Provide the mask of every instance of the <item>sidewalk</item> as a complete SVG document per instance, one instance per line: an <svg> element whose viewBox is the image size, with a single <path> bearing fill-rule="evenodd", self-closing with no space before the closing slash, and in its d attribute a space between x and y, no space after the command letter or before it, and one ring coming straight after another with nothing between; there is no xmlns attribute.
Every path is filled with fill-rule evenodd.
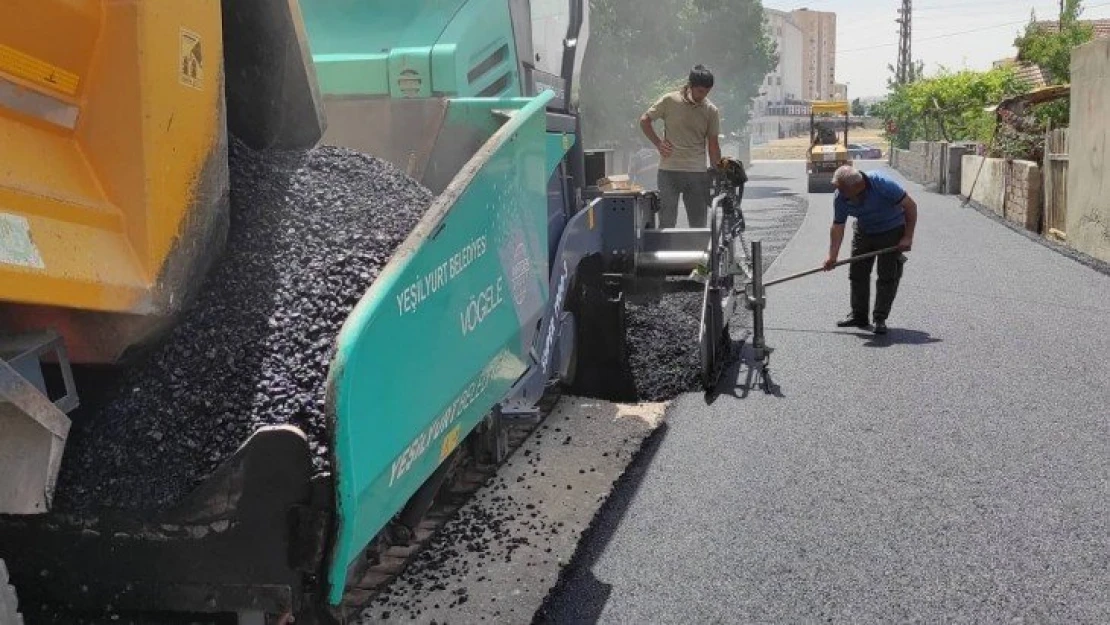
<svg viewBox="0 0 1110 625"><path fill-rule="evenodd" d="M918 231L885 338L834 327L848 311L847 268L770 288L767 321L773 379L783 396L720 397L709 406L701 395L679 398L668 415L666 434L645 455L622 506L609 508L548 611L551 620L653 623L738 622L1012 622L1110 622L1110 279L993 222L949 196L929 194L908 184L921 209ZM771 278L818 265L826 251L832 196L810 195L809 215L770 271ZM788 166L757 164L755 174L789 177L790 190L804 197L804 184Z"/></svg>

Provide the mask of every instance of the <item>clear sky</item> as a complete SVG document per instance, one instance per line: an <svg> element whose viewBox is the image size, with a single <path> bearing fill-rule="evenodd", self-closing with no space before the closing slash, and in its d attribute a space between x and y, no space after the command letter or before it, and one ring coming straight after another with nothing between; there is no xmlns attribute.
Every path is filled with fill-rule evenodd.
<svg viewBox="0 0 1110 625"><path fill-rule="evenodd" d="M993 61L1014 56L1013 40L1022 30L1034 8L1039 19L1056 19L1059 9L1059 0L913 0L912 53L914 60L924 61L927 76L943 66L953 69L988 69ZM837 13L837 82L849 83L849 97L881 96L886 90L886 82L890 74L886 66L897 61L898 25L894 22L902 0L763 0L766 7L789 11L800 7ZM1085 0L1083 19L1110 18L1110 0Z"/></svg>

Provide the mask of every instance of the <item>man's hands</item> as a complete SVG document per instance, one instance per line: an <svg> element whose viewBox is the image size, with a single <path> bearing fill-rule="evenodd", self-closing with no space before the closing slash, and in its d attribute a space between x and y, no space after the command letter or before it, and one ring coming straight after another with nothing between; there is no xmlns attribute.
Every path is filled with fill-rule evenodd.
<svg viewBox="0 0 1110 625"><path fill-rule="evenodd" d="M912 238L907 237L903 237L897 245L898 249L903 252L911 251L912 247ZM835 268L838 261L836 256L829 255L823 264L824 271L829 271Z"/></svg>
<svg viewBox="0 0 1110 625"><path fill-rule="evenodd" d="M830 229L830 244L826 261L823 266L825 271L829 271L833 269L840 254L840 250L844 235L845 227L844 223L838 224L834 222Z"/></svg>
<svg viewBox="0 0 1110 625"><path fill-rule="evenodd" d="M673 154L674 150L674 146L669 140L663 139L656 146L659 153L663 158L669 158Z"/></svg>

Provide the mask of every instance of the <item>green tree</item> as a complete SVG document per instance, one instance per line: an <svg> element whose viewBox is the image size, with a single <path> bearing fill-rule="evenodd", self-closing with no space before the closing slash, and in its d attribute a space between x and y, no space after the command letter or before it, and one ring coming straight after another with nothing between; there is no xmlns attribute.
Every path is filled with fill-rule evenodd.
<svg viewBox="0 0 1110 625"><path fill-rule="evenodd" d="M1012 68L997 68L983 72L967 70L954 72L943 69L935 76L895 87L884 101L875 107L875 112L896 126L896 131L891 138L896 147L906 148L911 140L946 140L952 141L971 140L988 142L994 130L994 115L983 109L1007 97L1026 92L1029 86L1019 79Z"/></svg>
<svg viewBox="0 0 1110 625"><path fill-rule="evenodd" d="M855 98L851 104L851 109L852 115L857 116L865 116L867 113L867 107L863 104L859 98Z"/></svg>
<svg viewBox="0 0 1110 625"><path fill-rule="evenodd" d="M721 108L723 133L743 130L748 124L751 102L756 96L765 77L774 67L777 61L773 42L768 35L763 7L759 0L693 0L687 4L683 30L690 35L684 39L687 47L675 51L674 66L683 76L694 63L703 63L713 71L718 80L711 98ZM647 4L642 0L636 0L637 5Z"/></svg>
<svg viewBox="0 0 1110 625"><path fill-rule="evenodd" d="M1070 81L1070 70L1071 52L1077 46L1090 41L1093 37L1093 29L1091 25L1080 22L1079 18L1082 12L1082 0L1066 0L1058 29L1053 30L1037 24L1034 13L1022 36L1016 39L1015 44L1018 50L1017 60L1037 65L1047 72L1054 84L1062 84Z"/></svg>
<svg viewBox="0 0 1110 625"><path fill-rule="evenodd" d="M773 44L767 35L762 5L756 0L590 0L590 37L583 65L581 100L584 133L589 144L615 147L634 145L639 139L638 118L657 96L681 86L692 65L700 63L710 68L716 76L716 85L711 98L722 110L722 132L736 131L746 127L751 99L757 95L760 83L775 64Z"/></svg>
<svg viewBox="0 0 1110 625"><path fill-rule="evenodd" d="M909 68L907 83L912 82L920 78L924 77L924 62L919 60L917 61L912 61ZM893 64L888 64L887 67L890 74L887 80L887 85L889 90L893 90L899 84L896 79L897 71Z"/></svg>

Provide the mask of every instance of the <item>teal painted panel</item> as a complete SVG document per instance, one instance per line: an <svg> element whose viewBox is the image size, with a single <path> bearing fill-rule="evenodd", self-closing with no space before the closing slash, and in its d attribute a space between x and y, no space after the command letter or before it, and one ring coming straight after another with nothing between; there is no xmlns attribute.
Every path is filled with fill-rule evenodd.
<svg viewBox="0 0 1110 625"><path fill-rule="evenodd" d="M546 194L548 153L545 108L551 93L532 99L512 99L484 103L489 108L518 109L455 177L352 313L339 336L336 356L329 375L328 407L334 418L333 442L338 506L338 525L329 570L329 600L335 605L341 600L349 567L368 543L401 508L438 465L506 393L525 370L531 333L548 296Z"/></svg>
<svg viewBox="0 0 1110 625"><path fill-rule="evenodd" d="M433 92L464 97L486 96L491 97L499 96L510 97L521 95L516 52L510 13L505 0L470 0L447 26L431 52ZM482 94L483 90L507 76L504 86L492 93Z"/></svg>
<svg viewBox="0 0 1110 625"><path fill-rule="evenodd" d="M312 54L378 54L397 47L431 46L437 41L449 22L469 0L299 0Z"/></svg>
<svg viewBox="0 0 1110 625"><path fill-rule="evenodd" d="M514 99L460 98L451 98L444 125L452 127L463 127L471 129L481 129L492 134L504 122L496 117L493 112L500 109L511 109L519 107L514 104Z"/></svg>
<svg viewBox="0 0 1110 625"><path fill-rule="evenodd" d="M433 79L433 89L435 93L445 95L454 95L459 93L459 86L458 75L455 70L458 56L458 46L454 43L440 43L432 48L430 58L430 62Z"/></svg>
<svg viewBox="0 0 1110 625"><path fill-rule="evenodd" d="M549 132L547 135L547 173L552 173L560 162L565 158L567 153L573 146L576 140L576 135L571 133Z"/></svg>
<svg viewBox="0 0 1110 625"><path fill-rule="evenodd" d="M432 86L429 52L427 48L419 47L417 48L397 48L390 51L389 60L390 95L395 98L426 98L431 96Z"/></svg>
<svg viewBox="0 0 1110 625"><path fill-rule="evenodd" d="M396 97L460 96L513 97L522 93L510 12L506 0L300 0L310 47L316 63L329 66L317 75L324 95L389 95ZM344 58L369 60L388 59L388 65L337 63ZM387 91L380 90L383 83L389 86Z"/></svg>
<svg viewBox="0 0 1110 625"><path fill-rule="evenodd" d="M389 58L390 51L409 48L408 54L421 57L421 70L427 83L431 50L449 24L469 0L300 0L309 46L315 62L320 63L329 57L348 55L358 58ZM326 95L350 94L385 95L388 91L378 91L378 85L391 83L387 65L338 65L318 78L322 92ZM373 84L375 91L353 92L354 85ZM394 73L392 81L395 87L398 76ZM364 75L369 70L373 75ZM430 93L430 87L424 91Z"/></svg>
<svg viewBox="0 0 1110 625"><path fill-rule="evenodd" d="M329 95L376 95L389 96L388 67L388 55L334 54L336 55L316 55L314 59L318 83L327 86L323 93Z"/></svg>

